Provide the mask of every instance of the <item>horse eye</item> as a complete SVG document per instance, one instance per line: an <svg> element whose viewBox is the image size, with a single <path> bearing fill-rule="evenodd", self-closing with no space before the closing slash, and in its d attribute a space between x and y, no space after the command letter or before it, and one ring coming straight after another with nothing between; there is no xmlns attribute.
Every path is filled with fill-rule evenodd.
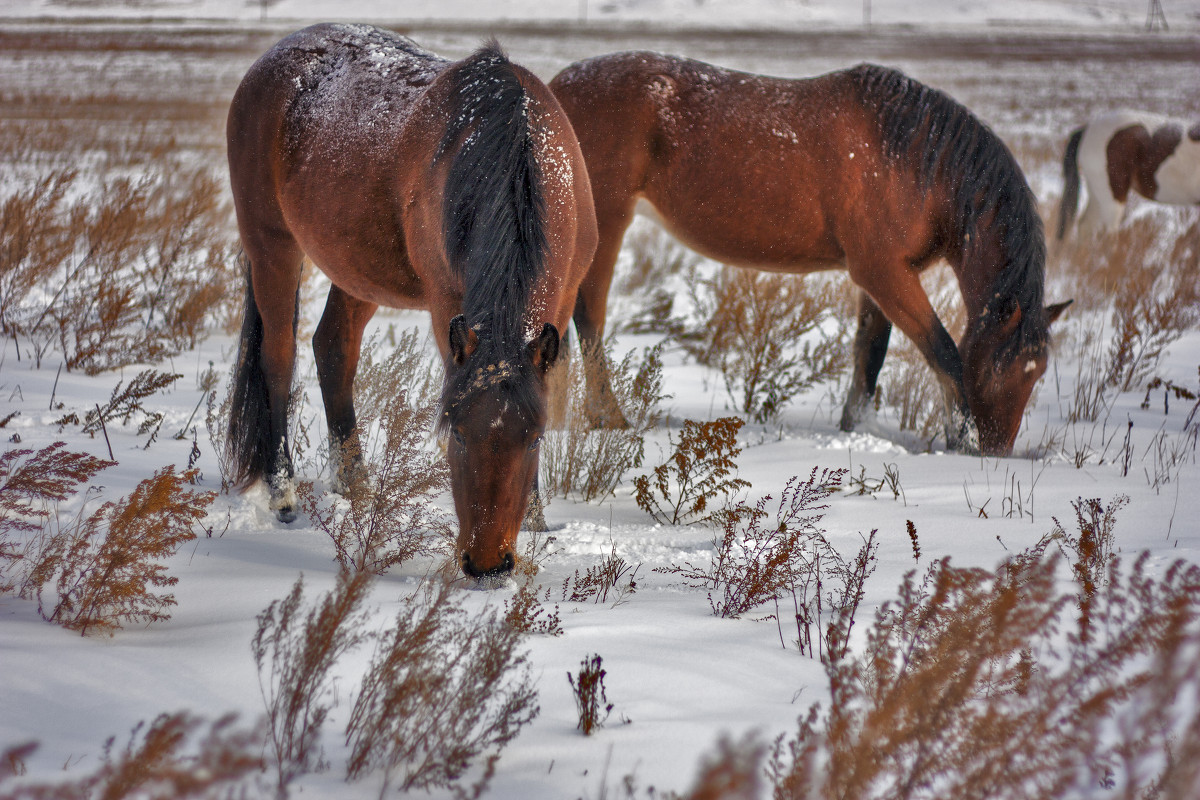
<svg viewBox="0 0 1200 800"><path fill-rule="evenodd" d="M540 446L542 440L542 436L538 435L534 440L529 447L529 451L533 452L537 450Z"/></svg>
<svg viewBox="0 0 1200 800"><path fill-rule="evenodd" d="M465 447L465 440L461 433L457 430L452 430L452 435L456 443L461 447Z"/></svg>

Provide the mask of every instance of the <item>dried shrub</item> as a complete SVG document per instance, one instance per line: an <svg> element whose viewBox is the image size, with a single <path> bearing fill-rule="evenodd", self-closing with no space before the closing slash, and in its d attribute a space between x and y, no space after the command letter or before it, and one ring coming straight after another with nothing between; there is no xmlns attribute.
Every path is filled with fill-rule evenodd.
<svg viewBox="0 0 1200 800"><path fill-rule="evenodd" d="M1199 643L1200 568L1177 562L1161 576L1150 575L1147 556L1140 557L1125 576L1115 561L1096 599L1090 645L1076 630L1059 635L1070 598L1056 593L1056 561L1034 549L992 570L953 568L945 559L934 564L919 583L910 573L899 588L899 599L880 608L861 655L835 650L825 663L831 687L827 711L814 704L792 739L777 739L769 765L775 798L1012 798L1110 795L1182 800L1200 791L1200 768L1192 759L1200 750L1200 714L1194 704L1178 702L1200 690L1200 666L1194 656ZM845 620L834 622L837 638L846 639Z"/></svg>
<svg viewBox="0 0 1200 800"><path fill-rule="evenodd" d="M1068 532L1056 518L1052 517L1054 528L1043 542L1055 541L1067 557L1073 575L1080 588L1078 602L1079 612L1079 635L1085 643L1090 638L1091 612L1095 603L1097 590L1107 578L1115 555L1115 514L1128 503L1129 498L1123 495L1116 497L1106 508L1099 498L1072 500L1078 533Z"/></svg>
<svg viewBox="0 0 1200 800"><path fill-rule="evenodd" d="M539 589L532 581L527 579L520 584L511 601L505 600L505 622L517 632L523 634L547 635L553 637L562 636L565 632L561 626L561 617L559 613L559 606L555 605L553 611L548 611L545 604L549 602L550 594L548 587L539 598Z"/></svg>
<svg viewBox="0 0 1200 800"><path fill-rule="evenodd" d="M3 790L7 800L55 800L95 798L99 800L121 800L125 798L206 798L233 796L235 790L247 791L247 777L263 769L260 753L261 731L234 728L236 714L228 714L207 725L207 732L198 737L197 732L206 724L202 718L185 712L159 715L148 727L142 721L134 728L124 749L114 754L114 738L109 738L104 747L101 765L89 775L69 783L39 784L27 783ZM36 744L9 750L0 763L0 789L9 777L22 774L16 763L36 751ZM15 765L7 770L5 763Z"/></svg>
<svg viewBox="0 0 1200 800"><path fill-rule="evenodd" d="M278 796L286 798L290 784L303 774L327 768L320 743L321 730L334 704L334 690L330 673L337 659L369 637L362 628L366 615L360 608L370 588L372 577L368 572L352 573L344 571L339 574L336 587L301 619L303 594L303 577L297 580L288 596L272 602L257 618L257 628L251 647L258 670L260 688L266 709L269 742Z"/></svg>
<svg viewBox="0 0 1200 800"><path fill-rule="evenodd" d="M621 318L613 327L617 332L682 334L685 326L682 321L672 316L675 304L675 293L668 288L673 278L694 270L702 259L693 251L685 248L655 224L641 224L636 220L625 236L622 256L628 256L627 269L623 259L619 267L621 273L613 288L616 295L630 298L634 305L628 312L617 315Z"/></svg>
<svg viewBox="0 0 1200 800"><path fill-rule="evenodd" d="M607 673L602 667L602 658L597 654L583 658L577 677L568 672L567 676L573 692L577 708L579 721L577 727L585 736L589 736L601 727L607 719L613 707L608 701L604 684L604 679Z"/></svg>
<svg viewBox="0 0 1200 800"><path fill-rule="evenodd" d="M236 279L231 264L234 250L221 184L208 169L181 169L158 163L137 180L122 177L103 180L98 188L89 190L72 167L58 167L8 196L0 210L0 328L39 364L51 350L59 351L68 370L78 369L90 374L130 364L156 361L194 346L212 325L228 322L236 293L230 290Z"/></svg>
<svg viewBox="0 0 1200 800"><path fill-rule="evenodd" d="M131 494L119 500L107 502L85 517L82 512L66 525L55 531L39 554L35 585L44 618L85 635L98 631L111 634L127 623L169 620L167 609L176 604L173 595L155 593L178 582L159 561L175 554L181 545L196 538L196 529L217 494L189 489L195 475L168 465L139 483ZM42 587L55 574L57 603L47 615L42 600Z"/></svg>
<svg viewBox="0 0 1200 800"><path fill-rule="evenodd" d="M450 585L441 584L425 598L410 597L380 641L355 698L346 733L350 754L346 774L356 780L377 769L384 773L384 792L393 785L401 793L439 788L449 789L456 797L479 797L489 785L502 749L538 714L537 695L532 685L526 654L517 651L521 635L493 610L472 617L455 601ZM469 787L462 782L479 766Z"/></svg>
<svg viewBox="0 0 1200 800"><path fill-rule="evenodd" d="M98 404L92 409L87 411L81 421L75 411L65 415L56 422L61 427L70 424L81 424L81 432L93 437L111 423L119 421L123 425L127 425L136 413L141 417L138 427L138 435L150 434L146 447L154 441L164 419L164 413L146 409L141 402L157 393L171 387L183 374L162 372L152 368L142 371L127 384L119 380L111 394L108 402L102 406Z"/></svg>
<svg viewBox="0 0 1200 800"><path fill-rule="evenodd" d="M710 422L684 421L679 438L668 460L654 469L652 473L635 478L635 498L638 505L659 523L676 525L686 521L706 521L716 512L711 502L716 498L726 497L751 484L734 476L737 468L736 458L742 450L735 437L745 422L735 417L724 417Z"/></svg>
<svg viewBox="0 0 1200 800"><path fill-rule="evenodd" d="M666 396L662 390L662 345L644 350L639 361L631 350L611 371L613 393L628 423L627 429L593 428L589 420L584 378L588 367L570 361L567 375L569 398L563 429L547 431L541 448L540 463L540 486L545 493L567 497L575 492L586 502L598 502L612 494L627 471L641 466L644 456L644 437L661 419L659 405ZM602 352L584 353L583 361L599 359L611 362L613 344L610 338Z"/></svg>
<svg viewBox="0 0 1200 800"><path fill-rule="evenodd" d="M426 350L426 338L417 326L397 332L391 325L384 335L374 334L363 343L354 382L354 402L357 422L361 430L366 430L383 417L389 405L395 398L403 396L411 407L418 409L432 408L436 405L441 386L442 367Z"/></svg>
<svg viewBox="0 0 1200 800"><path fill-rule="evenodd" d="M828 507L827 499L839 490L846 470L812 470L804 482L795 476L786 484L774 515L768 513L769 494L752 507L742 503L724 509L714 520L721 527L713 542L713 554L709 564L673 564L655 571L680 576L688 587L706 590L713 615L734 619L762 606L792 596L798 633L797 645L803 654L815 655L821 643L819 635L815 648L810 628L817 626L826 614L848 614L852 620L861 598L864 583L874 569L878 547L873 530L853 561L848 561L828 541L819 525Z"/></svg>
<svg viewBox="0 0 1200 800"><path fill-rule="evenodd" d="M37 450L19 448L9 450L0 456L0 594L14 592L25 598L37 590L41 583L30 584L32 573L44 573L46 569L40 558L28 558L37 552L36 542L17 543L15 534L39 534L51 519L54 505L77 493L81 485L89 481L102 470L115 464L86 454L66 450L66 444L60 441Z"/></svg>
<svg viewBox="0 0 1200 800"><path fill-rule="evenodd" d="M702 759L698 774L690 791L678 800L757 800L763 796L763 761L767 748L751 733L736 742L724 734L719 738L715 752ZM663 800L671 800L677 796L670 794Z"/></svg>
<svg viewBox="0 0 1200 800"><path fill-rule="evenodd" d="M302 482L298 489L302 509L316 527L331 536L337 560L343 569L366 570L379 574L414 557L439 552L453 535L449 516L433 501L449 487L448 469L444 459L424 447L435 413L433 405L413 408L403 392L381 402L377 445L364 467L355 463L353 446L343 455L347 462L339 470L346 480L341 499L328 495L319 500L311 482Z"/></svg>
<svg viewBox="0 0 1200 800"><path fill-rule="evenodd" d="M849 337L840 316L832 310L840 303L838 284L823 278L804 280L798 277L726 267L707 280L694 278L690 285L697 324L678 336L681 343L700 363L721 370L728 393L740 411L758 423L774 419L793 396L821 381L838 378L849 363Z"/></svg>
<svg viewBox="0 0 1200 800"><path fill-rule="evenodd" d="M611 543L610 552L604 554L600 563L586 569L582 576L577 569L563 581L561 594L563 601L581 602L607 603L611 593L614 607L626 601L637 590L636 578L641 565L632 565L616 553L615 543Z"/></svg>

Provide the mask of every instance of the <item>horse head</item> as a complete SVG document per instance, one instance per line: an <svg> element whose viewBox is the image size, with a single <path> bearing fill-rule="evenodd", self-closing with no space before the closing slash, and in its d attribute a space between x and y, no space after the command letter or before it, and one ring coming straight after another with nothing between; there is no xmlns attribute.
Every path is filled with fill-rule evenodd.
<svg viewBox="0 0 1200 800"><path fill-rule="evenodd" d="M450 321L447 384L450 389L441 423L449 435L447 454L454 502L460 526L456 549L465 574L480 581L495 582L503 579L514 567L516 541L537 472L541 438L546 424L545 375L557 358L560 339L556 328L547 322L537 336L504 359L495 357L495 348L481 348L478 335L461 314Z"/></svg>
<svg viewBox="0 0 1200 800"><path fill-rule="evenodd" d="M969 409L977 427L980 453L989 456L1005 456L1011 453L1026 405L1037 382L1046 371L1049 351L1047 338L1043 335L1033 342L1013 347L1012 343L1023 320L1021 307L1015 306L1000 324L982 325L968 331L961 344L964 367L964 388ZM1072 301L1068 301L1041 308L1045 318L1040 327L1043 334Z"/></svg>

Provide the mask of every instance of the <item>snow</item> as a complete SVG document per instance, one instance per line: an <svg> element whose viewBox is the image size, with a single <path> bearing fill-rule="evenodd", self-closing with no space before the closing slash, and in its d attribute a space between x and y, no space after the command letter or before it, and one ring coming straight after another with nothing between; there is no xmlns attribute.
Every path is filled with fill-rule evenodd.
<svg viewBox="0 0 1200 800"><path fill-rule="evenodd" d="M614 497L597 505L555 498L545 512L556 542L538 580L558 603L565 635L527 640L542 714L504 751L489 796L497 798L596 797L632 772L640 785L684 791L719 735L756 731L764 742L794 730L796 719L825 693L822 666L782 643L775 622L714 619L704 595L652 570L710 550L710 529L656 525L636 507L628 479ZM1193 446L1168 483L1155 486L1154 436L1182 442L1190 402L1174 401L1164 415L1160 394L1143 410L1143 389L1123 393L1097 423L1065 423L1079 355L1066 346L1055 353L1024 420L1014 456L1000 460L947 453L898 427L887 410L852 434L836 428L845 386L822 386L797 399L773 426L746 426L739 475L752 483L747 502L781 491L787 479L819 465L879 479L888 464L898 471L904 495L836 496L823 523L833 544L850 557L872 529L880 531L879 567L868 583L861 621L892 596L904 573L948 555L956 565L989 567L1036 541L1059 519L1069 526L1074 498L1130 496L1117 521L1117 542L1125 556L1149 549L1159 567L1177 558L1200 562L1200 478ZM134 725L164 712L191 711L211 718L235 710L247 724L263 712L250 643L257 615L303 575L309 602L333 587L336 567L328 539L302 518L287 526L274 519L262 488L217 498L207 522L215 532L186 546L169 564L177 603L168 622L123 630L112 638L85 638L40 620L36 603L0 596L0 750L32 739L41 747L28 761L29 780L72 779L95 768L108 736L122 746ZM863 4L831 0L569 0L565 2L453 0L423 5L344 0L337 6L340 19L579 20L641 24L790 28L862 25ZM1142 0L1013 0L1009 2L872 0L872 25L956 25L974 30L1037 25L1098 34L1141 29L1147 8ZM35 449L64 438L72 448L107 457L105 441L57 429L50 393L70 409L85 409L140 368L91 377L65 372L55 386L55 365L34 369L6 342L0 357L0 416L21 412L1 433ZM99 475L105 497L118 498L162 465L187 463L192 438L174 439L200 399L199 377L210 361L228 368L234 342L216 336L160 367L185 374L172 390L147 402L167 416L159 439L148 447L134 426L108 430L118 465ZM36 17L189 18L254 22L261 11L246 0L133 3L0 0L2 24ZM646 472L666 456L669 436L685 418L710 419L732 411L720 377L668 350L666 364L669 422L648 440ZM307 798L375 797L378 780L346 785L340 769L346 753L339 727L348 714L348 697L370 653L365 647L338 665L340 702L323 740L334 769L300 780ZM618 606L560 602L557 587L611 550L640 566L637 592ZM603 655L613 716L594 737L580 736L567 676L591 652ZM420 561L381 578L372 593L373 624L383 629L431 565ZM1172 346L1154 374L1196 390L1200 334L1195 331ZM268 7L271 21L321 19L329 5L311 0L283 0ZM1163 8L1174 32L1200 28L1195 0L1163 0ZM1102 314L1067 314L1058 338L1069 343L1104 321ZM1113 460L1128 419L1134 423L1134 462L1126 478ZM205 489L219 486L217 465L201 423L198 436ZM373 324L429 328L427 314L388 311ZM308 417L321 415L311 358L303 347L301 371L310 394ZM511 588L466 595L470 609L502 605ZM1014 111L998 127L1008 134L1047 125ZM1086 443L1107 455L1076 468L1069 451ZM620 351L654 345L657 336L621 336ZM1057 190L1055 173L1031 174L1035 191ZM904 521L917 526L923 556L915 563ZM1043 442L1061 432L1066 452L1044 452ZM973 98L998 108L985 79ZM800 53L795 71L809 68Z"/></svg>

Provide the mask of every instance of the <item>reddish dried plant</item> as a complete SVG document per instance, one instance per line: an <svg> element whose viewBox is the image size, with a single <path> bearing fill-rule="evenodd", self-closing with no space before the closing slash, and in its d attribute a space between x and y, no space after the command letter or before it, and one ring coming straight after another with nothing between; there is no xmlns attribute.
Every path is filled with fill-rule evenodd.
<svg viewBox="0 0 1200 800"><path fill-rule="evenodd" d="M736 458L742 450L735 437L745 422L735 417L725 417L708 422L685 420L677 443L667 461L655 468L651 474L635 478L635 498L638 505L660 523L673 525L710 519L722 507L712 502L717 499L724 499L751 484L736 476Z"/></svg>
<svg viewBox="0 0 1200 800"><path fill-rule="evenodd" d="M43 575L57 574L55 605L47 614L38 585L39 604L46 619L85 635L94 632L111 633L129 623L147 623L169 619L168 608L177 604L172 594L157 593L178 583L161 561L174 555L182 544L192 540L217 493L191 489L196 479L195 470L179 472L169 465L138 484L129 496L105 503L89 515L81 514L51 535L49 545L43 552Z"/></svg>

